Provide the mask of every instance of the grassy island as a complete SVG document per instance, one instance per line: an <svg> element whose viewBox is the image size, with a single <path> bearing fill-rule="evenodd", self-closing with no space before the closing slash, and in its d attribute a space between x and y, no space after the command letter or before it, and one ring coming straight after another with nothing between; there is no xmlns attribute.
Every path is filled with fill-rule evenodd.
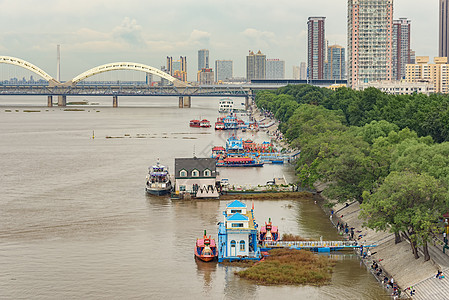
<svg viewBox="0 0 449 300"><path fill-rule="evenodd" d="M311 285L320 286L328 284L331 279L333 268L335 262L327 257L306 251L291 250L285 249L276 249L270 251L270 256L265 258L264 260L242 271L236 272L236 275L263 285L277 285L281 284L288 285Z"/></svg>

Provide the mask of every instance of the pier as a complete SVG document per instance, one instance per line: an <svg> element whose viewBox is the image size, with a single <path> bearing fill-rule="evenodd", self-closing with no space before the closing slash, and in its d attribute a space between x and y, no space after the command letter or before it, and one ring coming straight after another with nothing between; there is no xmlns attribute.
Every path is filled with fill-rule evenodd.
<svg viewBox="0 0 449 300"><path fill-rule="evenodd" d="M364 248L370 248L378 246L373 242L365 242L361 243L356 241L274 241L272 242L264 242L261 248L266 251L267 250L282 248L286 248L300 250L302 249L309 250L316 252L326 252L337 251L341 250L350 249L350 250L363 247Z"/></svg>

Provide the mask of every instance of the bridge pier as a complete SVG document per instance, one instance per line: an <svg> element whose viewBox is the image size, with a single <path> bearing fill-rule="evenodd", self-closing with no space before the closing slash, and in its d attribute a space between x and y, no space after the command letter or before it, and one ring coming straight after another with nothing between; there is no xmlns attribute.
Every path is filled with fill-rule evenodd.
<svg viewBox="0 0 449 300"><path fill-rule="evenodd" d="M191 96L180 96L179 99L178 107L181 108L190 108L191 106Z"/></svg>
<svg viewBox="0 0 449 300"><path fill-rule="evenodd" d="M58 98L58 106L66 106L66 95L59 95Z"/></svg>
<svg viewBox="0 0 449 300"><path fill-rule="evenodd" d="M250 105L250 100L249 96L246 96L245 99L245 110L248 110Z"/></svg>
<svg viewBox="0 0 449 300"><path fill-rule="evenodd" d="M50 94L47 99L47 107L52 107L53 105L53 98Z"/></svg>
<svg viewBox="0 0 449 300"><path fill-rule="evenodd" d="M113 106L114 108L118 107L118 96L114 95L113 98Z"/></svg>
<svg viewBox="0 0 449 300"><path fill-rule="evenodd" d="M190 108L191 106L191 96L185 96L184 99L184 107Z"/></svg>

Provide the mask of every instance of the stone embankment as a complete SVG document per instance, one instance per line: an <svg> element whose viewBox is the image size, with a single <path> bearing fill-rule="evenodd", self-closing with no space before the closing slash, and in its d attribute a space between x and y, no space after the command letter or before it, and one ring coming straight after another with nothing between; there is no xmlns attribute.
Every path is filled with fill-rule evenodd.
<svg viewBox="0 0 449 300"><path fill-rule="evenodd" d="M410 291L415 289L415 294L411 297L414 299L436 299L440 300L449 299L449 278L438 279L434 277L438 270L442 270L445 275L449 275L449 256L448 256L432 245L428 245L431 253L431 261L424 262L422 252L419 259L415 259L408 241L404 240L401 243L395 244L394 234L383 232L379 232L363 227L363 220L359 218L360 206L358 202L343 204L336 204L333 208L334 213L331 219L334 224L348 224L349 228L354 228L354 239L363 242L372 242L378 245L370 250L372 256L362 259L369 269L373 261L376 261L379 266L382 270L382 274L379 276L372 270L373 275L386 287L382 282L384 277L393 278L402 291L402 298L410 297Z"/></svg>

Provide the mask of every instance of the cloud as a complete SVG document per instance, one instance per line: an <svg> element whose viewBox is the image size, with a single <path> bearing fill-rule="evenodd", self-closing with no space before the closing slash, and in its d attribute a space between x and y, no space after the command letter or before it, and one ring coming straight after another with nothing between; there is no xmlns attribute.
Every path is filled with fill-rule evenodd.
<svg viewBox="0 0 449 300"><path fill-rule="evenodd" d="M211 35L209 32L202 31L195 29L191 32L189 40L192 42L194 42L202 44L209 44L210 39Z"/></svg>
<svg viewBox="0 0 449 300"><path fill-rule="evenodd" d="M254 45L256 47L267 47L271 45L276 44L276 36L273 32L267 31L260 31L256 29L252 28L248 28L242 32L242 35L249 40L249 43Z"/></svg>
<svg viewBox="0 0 449 300"><path fill-rule="evenodd" d="M143 37L143 31L141 26L136 23L138 22L134 19L130 19L129 17L125 17L121 24L113 29L112 33L114 38L125 42L130 45L137 46L145 46L145 41Z"/></svg>

